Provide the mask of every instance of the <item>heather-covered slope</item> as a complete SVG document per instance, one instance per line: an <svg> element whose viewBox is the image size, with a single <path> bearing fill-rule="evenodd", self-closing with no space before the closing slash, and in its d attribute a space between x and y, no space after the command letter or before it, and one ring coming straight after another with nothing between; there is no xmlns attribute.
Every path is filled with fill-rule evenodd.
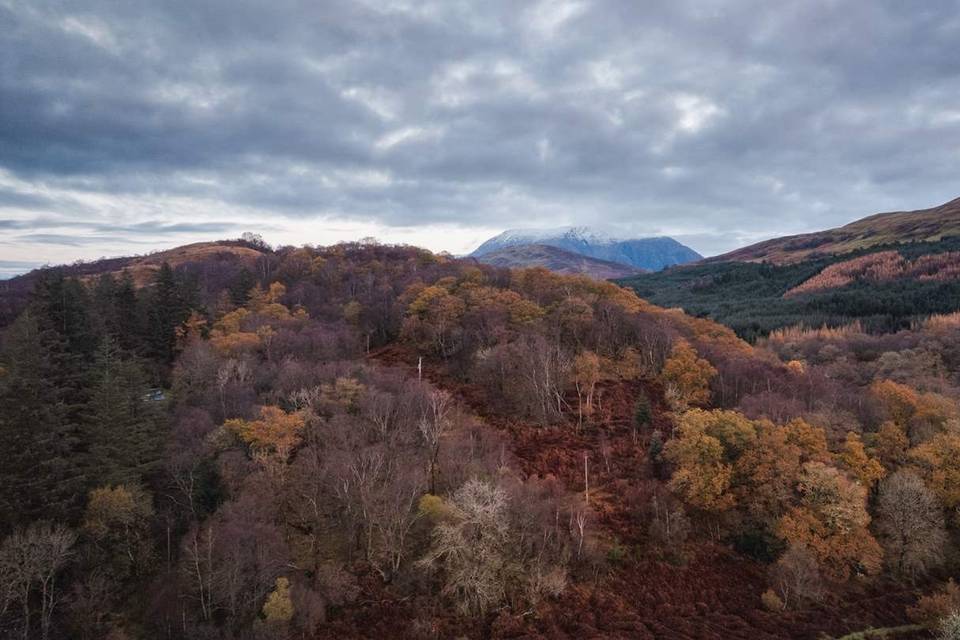
<svg viewBox="0 0 960 640"><path fill-rule="evenodd" d="M820 232L777 238L739 249L722 255L709 258L707 262L746 261L758 262L763 261L779 264L794 263L823 256L843 254L885 245L919 242L936 242L949 237L960 236L960 197L942 205L933 208L906 212L881 213L864 218L838 228Z"/></svg>

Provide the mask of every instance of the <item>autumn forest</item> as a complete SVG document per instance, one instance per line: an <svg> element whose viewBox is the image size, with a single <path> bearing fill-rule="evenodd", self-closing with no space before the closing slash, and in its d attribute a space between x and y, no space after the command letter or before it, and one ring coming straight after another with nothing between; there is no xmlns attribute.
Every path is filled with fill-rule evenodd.
<svg viewBox="0 0 960 640"><path fill-rule="evenodd" d="M856 323L834 328L778 330L750 344L719 323L655 306L616 284L538 269L502 269L408 247L370 243L272 249L258 242L229 242L139 271L69 267L38 272L3 336L0 425L7 452L0 473L0 631L10 638L560 638L721 638L834 637L874 627L913 638L938 631L960 606L960 588L947 578L957 570L960 504L960 314L933 315L897 332L869 332Z"/></svg>

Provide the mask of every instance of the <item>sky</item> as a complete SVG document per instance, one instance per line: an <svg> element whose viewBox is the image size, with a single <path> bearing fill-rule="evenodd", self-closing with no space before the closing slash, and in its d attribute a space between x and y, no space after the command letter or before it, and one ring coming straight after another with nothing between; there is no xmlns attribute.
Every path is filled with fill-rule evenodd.
<svg viewBox="0 0 960 640"><path fill-rule="evenodd" d="M276 245L324 245L366 236L461 254L506 228L592 224L634 236L669 235L709 256L769 237L830 228L876 212L930 207L960 196L960 1L800 0L539 1L245 0L0 0L0 275L42 264L148 252L194 241L236 237L248 230Z"/></svg>

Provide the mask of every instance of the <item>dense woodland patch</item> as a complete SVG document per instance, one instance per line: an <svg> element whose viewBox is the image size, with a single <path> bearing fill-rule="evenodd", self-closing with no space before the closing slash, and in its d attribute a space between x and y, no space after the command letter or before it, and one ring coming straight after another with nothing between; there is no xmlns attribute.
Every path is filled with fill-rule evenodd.
<svg viewBox="0 0 960 640"><path fill-rule="evenodd" d="M953 264L960 246L960 238L948 238L941 241L879 246L842 255L812 256L806 260L787 264L760 262L705 262L619 280L622 285L632 287L639 296L661 306L682 308L691 315L709 318L733 328L739 336L752 342L776 329L802 324L809 327L840 326L856 320L870 331L888 332L908 328L914 320L935 313L949 313L960 309L960 285ZM884 257L891 258L888 264L877 264Z"/></svg>
<svg viewBox="0 0 960 640"><path fill-rule="evenodd" d="M9 448L0 475L0 631L29 638L198 638L489 637L758 638L838 636L869 627L899 627L916 637L957 615L960 591L945 579L957 571L960 512L960 317L948 315L919 320L926 307L912 308L910 328L880 335L854 323L832 330L782 329L752 346L718 323L655 306L618 285L536 269L512 271L462 262L408 247L352 244L266 250L249 266L208 257L158 267L151 283L140 288L128 274L74 277L54 269L37 274L28 305L4 332L0 374L0 432ZM742 264L709 286L751 288L749 277L785 291L817 273Z"/></svg>

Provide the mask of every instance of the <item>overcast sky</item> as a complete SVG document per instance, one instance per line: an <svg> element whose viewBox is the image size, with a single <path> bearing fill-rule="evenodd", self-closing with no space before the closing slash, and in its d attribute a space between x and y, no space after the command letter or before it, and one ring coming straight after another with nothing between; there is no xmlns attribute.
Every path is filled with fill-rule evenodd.
<svg viewBox="0 0 960 640"><path fill-rule="evenodd" d="M323 244L365 236L463 253L504 228L582 224L618 228L633 235L669 235L708 255L768 237L836 226L878 211L923 208L960 196L960 1L610 1L590 0L356 1L130 0L92 1L0 0L0 270L15 272L36 263L145 252L191 241L259 232L273 244Z"/></svg>

